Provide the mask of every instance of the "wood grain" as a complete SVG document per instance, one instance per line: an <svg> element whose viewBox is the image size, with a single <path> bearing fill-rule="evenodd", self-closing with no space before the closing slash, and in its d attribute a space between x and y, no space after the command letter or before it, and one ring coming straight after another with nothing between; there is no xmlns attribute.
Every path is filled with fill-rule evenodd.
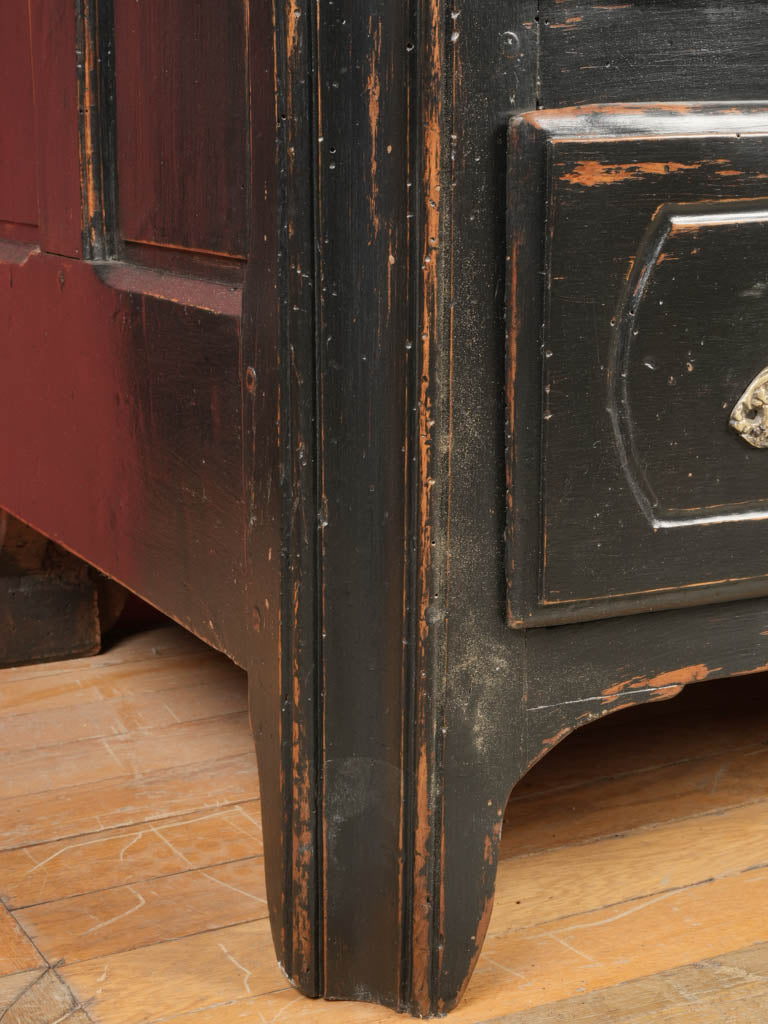
<svg viewBox="0 0 768 1024"><path fill-rule="evenodd" d="M74 704L16 714L5 719L2 745L6 751L60 745L103 738L109 739L136 731L192 722L198 719L235 714L246 710L246 691L242 673L230 665L229 679L223 672L215 689L208 685L174 687L170 691L143 695L141 702L120 697L90 704L86 714L83 708L85 694L72 694ZM23 700L25 695L21 692L18 697Z"/></svg>
<svg viewBox="0 0 768 1024"><path fill-rule="evenodd" d="M542 1000L533 980L546 974L548 1002L563 998L578 992L593 991L618 982L665 970L766 941L765 915L768 911L768 869L751 871L748 878L727 878L682 890L674 890L569 917L550 926L492 933L485 943L485 960L480 961L466 1000L455 1019L461 1024L472 1019L473 1013L483 1020L511 1010L531 1008ZM741 900L749 900L750 914L737 912Z"/></svg>
<svg viewBox="0 0 768 1024"><path fill-rule="evenodd" d="M246 7L241 0L228 0L212 5L200 0L171 0L161 6L137 4L132 0L119 0L114 4L116 47L117 156L121 233L127 239L245 257L247 244L248 156L246 49Z"/></svg>
<svg viewBox="0 0 768 1024"><path fill-rule="evenodd" d="M0 574L0 665L14 665L93 653L99 650L101 635L96 582L88 575L86 567L75 563L74 571L43 572L20 576Z"/></svg>
<svg viewBox="0 0 768 1024"><path fill-rule="evenodd" d="M661 103L599 105L532 112L512 120L510 128L509 231L513 255L509 263L509 570L510 623L543 625L737 599L765 593L766 582L751 553L758 541L765 495L761 466L728 426L728 414L760 364L762 312L750 275L765 242L768 219L761 176L768 110L764 104ZM545 293L547 314L539 347L540 315ZM540 506L530 506L526 494L541 494Z"/></svg>
<svg viewBox="0 0 768 1024"><path fill-rule="evenodd" d="M136 669L135 663L159 664L160 670L169 672L177 685L183 685L184 681L173 675L174 659L188 655L194 657L194 664L205 665L206 657L217 658L217 652L204 644L188 632L171 625L157 628L147 633L139 633L122 638L118 646L105 648L96 655L78 659L76 676L72 675L73 666L67 661L51 662L40 665L21 666L3 671L0 680L3 684L22 679L31 679L41 676L48 678L61 672L69 676L65 682L71 690L76 690L83 675L92 671L103 672L107 668L109 679L120 678L119 666L123 666L124 674L129 674ZM226 664L227 659L219 659Z"/></svg>
<svg viewBox="0 0 768 1024"><path fill-rule="evenodd" d="M4 346L5 372L0 381L0 430L16 442L0 449L3 506L124 584L244 665L244 622L240 594L243 552L240 372L240 289L119 263L66 260L35 251L18 266L0 261L0 308L10 331L25 343ZM39 382L53 380L57 386L41 388Z"/></svg>
<svg viewBox="0 0 768 1024"><path fill-rule="evenodd" d="M501 889L494 904L497 917L503 917L506 928L519 928L575 914L598 905L607 889L612 895L612 901L617 903L674 889L697 885L710 879L739 873L745 866L768 863L768 802L761 802L721 813L698 815L651 827L635 825L627 835L579 843L577 835L565 846L525 856L510 856L504 865L504 872L514 880L514 889ZM516 846L513 833L507 852Z"/></svg>
<svg viewBox="0 0 768 1024"><path fill-rule="evenodd" d="M56 708L89 706L88 717L99 716L102 712L95 705L99 702L163 692L193 686L200 681L210 682L213 673L217 673L222 690L229 691L237 671L226 658L217 654L183 631L161 629L151 634L158 638L150 649L147 645L136 651L129 639L121 643L119 656L107 650L96 658L78 658L76 673L72 672L67 662L51 663L44 666L25 666L4 671L0 677L0 711L12 714ZM169 635L186 638L183 648L164 643ZM237 674L240 686L244 686L244 676Z"/></svg>
<svg viewBox="0 0 768 1024"><path fill-rule="evenodd" d="M609 730L597 722L571 733L566 747L556 746L537 766L536 771L524 777L513 790L510 807L518 800L558 789L569 788L636 771L649 773L684 761L709 759L724 753L746 752L759 749L764 745L765 735L764 711L767 680L765 675L757 673L738 682L739 701L733 705L725 705L718 684L686 688L673 702L649 705L640 718L633 712L615 714ZM671 722L675 722L675 745L668 744Z"/></svg>

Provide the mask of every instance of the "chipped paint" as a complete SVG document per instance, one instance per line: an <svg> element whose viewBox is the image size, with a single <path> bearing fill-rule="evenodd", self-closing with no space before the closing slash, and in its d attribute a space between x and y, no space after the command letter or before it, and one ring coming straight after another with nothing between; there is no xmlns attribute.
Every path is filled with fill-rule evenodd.
<svg viewBox="0 0 768 1024"><path fill-rule="evenodd" d="M418 407L418 455L416 485L418 489L417 536L418 635L417 670L429 663L430 621L427 613L432 602L432 515L433 470L432 353L437 341L439 310L438 261L441 243L441 162L443 147L442 119L443 115L442 54L445 33L441 15L443 10L442 0L425 0L425 19L423 31L421 65L426 85L420 110L422 174L420 196L422 223L421 251ZM442 887L438 858L434 849L433 764L433 730L431 702L425 689L419 685L416 712L416 777L413 852L413 910L411 924L412 959L411 966L411 1002L423 1015L433 1012L434 994L432 990L433 956L432 930L436 912L435 897Z"/></svg>
<svg viewBox="0 0 768 1024"><path fill-rule="evenodd" d="M598 161L583 161L576 164L570 173L562 175L562 180L581 186L588 187L632 181L650 175L660 176L678 172L698 169L700 164L649 162L615 165L605 164Z"/></svg>
<svg viewBox="0 0 768 1024"><path fill-rule="evenodd" d="M368 118L370 138L370 181L369 200L374 238L378 234L380 226L378 207L379 194L378 175L378 146L379 130L381 83L380 75L382 30L381 22L372 16L369 19L369 32L372 43L370 55L370 66L366 84Z"/></svg>
<svg viewBox="0 0 768 1024"><path fill-rule="evenodd" d="M567 18L565 22L555 23L549 23L547 27L551 29L573 30L577 26L584 20L582 16L573 16L568 18Z"/></svg>
<svg viewBox="0 0 768 1024"><path fill-rule="evenodd" d="M602 695L605 701L611 701L627 691L655 689L682 685L703 680L722 670L718 668L710 668L704 664L697 664L676 669L650 677L638 676L615 684L602 691Z"/></svg>
<svg viewBox="0 0 768 1024"><path fill-rule="evenodd" d="M99 70L101 58L98 52L98 6L91 0L87 0L82 6L79 16L79 41L78 86L80 110L80 173L83 241L85 254L90 258L102 259L106 257L106 213L104 205L105 183L100 138L103 120L99 87Z"/></svg>
<svg viewBox="0 0 768 1024"><path fill-rule="evenodd" d="M606 698L592 698L586 701L589 709L579 714L568 724L563 726L554 734L538 741L535 753L530 756L520 777L526 774L559 744L575 731L593 722L619 711L628 709L646 703L666 701L679 695L685 688L686 683L660 685L656 688L647 688L640 690L631 690L625 695L626 699L621 700L621 694ZM565 716L568 710L568 702L555 706Z"/></svg>

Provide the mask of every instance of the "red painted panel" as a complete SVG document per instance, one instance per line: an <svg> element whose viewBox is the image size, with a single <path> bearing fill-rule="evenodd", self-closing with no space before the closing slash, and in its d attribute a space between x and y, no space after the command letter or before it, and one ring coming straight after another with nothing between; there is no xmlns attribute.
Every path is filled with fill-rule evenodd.
<svg viewBox="0 0 768 1024"><path fill-rule="evenodd" d="M99 265L38 253L34 247L0 243L0 356L0 436L14 442L0 444L0 504L141 595L212 644L244 664L242 570L244 519L242 481L240 356L240 291L228 285L113 263Z"/></svg>
<svg viewBox="0 0 768 1024"><path fill-rule="evenodd" d="M121 234L127 240L243 256L247 243L248 106L246 82L246 22L244 0L165 0L161 3L138 3L134 0L115 0L118 181Z"/></svg>
<svg viewBox="0 0 768 1024"><path fill-rule="evenodd" d="M0 223L0 237L14 237L18 232L6 230L9 225L36 225L38 218L37 202L34 100L27 0L4 0L0 5L0 155Z"/></svg>

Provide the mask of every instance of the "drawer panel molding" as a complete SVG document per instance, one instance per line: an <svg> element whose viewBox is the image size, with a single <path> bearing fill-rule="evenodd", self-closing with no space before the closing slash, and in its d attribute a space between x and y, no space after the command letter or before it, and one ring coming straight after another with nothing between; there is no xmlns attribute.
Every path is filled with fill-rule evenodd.
<svg viewBox="0 0 768 1024"><path fill-rule="evenodd" d="M508 214L507 474L508 494L507 565L509 624L520 628L768 594L768 560L755 562L755 551L767 550L768 484L764 454L742 441L731 425L733 410L768 359L768 106L761 104L626 104L534 112L515 119L510 128Z"/></svg>

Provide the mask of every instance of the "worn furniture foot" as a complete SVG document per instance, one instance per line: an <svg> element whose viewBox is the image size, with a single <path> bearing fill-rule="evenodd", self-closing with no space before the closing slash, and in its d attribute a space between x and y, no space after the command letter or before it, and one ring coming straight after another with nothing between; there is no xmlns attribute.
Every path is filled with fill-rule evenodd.
<svg viewBox="0 0 768 1024"><path fill-rule="evenodd" d="M499 840L508 787L504 777L476 766L472 771L438 775L425 758L409 770L395 763L402 751L391 749L389 757L354 754L354 724L346 722L346 737L326 735L333 745L348 742L348 756L308 762L302 754L305 743L295 706L287 709L284 720L289 732L281 737L264 722L262 693L252 705L257 733L270 910L277 955L296 987L309 996L374 1001L423 1017L444 1014L456 1004L469 978L484 937L491 911ZM366 738L370 752L375 755L378 738L372 733Z"/></svg>
<svg viewBox="0 0 768 1024"><path fill-rule="evenodd" d="M114 623L124 603L126 593L122 588L101 576L80 560L15 518L0 510L0 667L78 657L95 653L100 649L102 634Z"/></svg>
<svg viewBox="0 0 768 1024"><path fill-rule="evenodd" d="M768 664L768 602L764 599L741 603L736 634L729 630L720 605L693 617L685 610L561 627L554 636L541 630L527 640L525 664L497 661L491 646L475 661L475 677L457 666L449 674L449 695L440 705L417 693L416 714L405 714L403 733L386 728L386 714L368 715L366 699L356 703L349 691L338 704L333 685L343 689L344 679L328 677L324 706L317 715L293 679L271 705L259 676L251 675L252 708L261 776L269 903L276 949L288 976L306 995L374 1001L423 1017L447 1013L461 998L481 949L492 909L502 817L511 788L527 770L573 730L606 715L640 703L674 698L689 683L721 675L754 672ZM567 670L570 696L552 692Z"/></svg>

